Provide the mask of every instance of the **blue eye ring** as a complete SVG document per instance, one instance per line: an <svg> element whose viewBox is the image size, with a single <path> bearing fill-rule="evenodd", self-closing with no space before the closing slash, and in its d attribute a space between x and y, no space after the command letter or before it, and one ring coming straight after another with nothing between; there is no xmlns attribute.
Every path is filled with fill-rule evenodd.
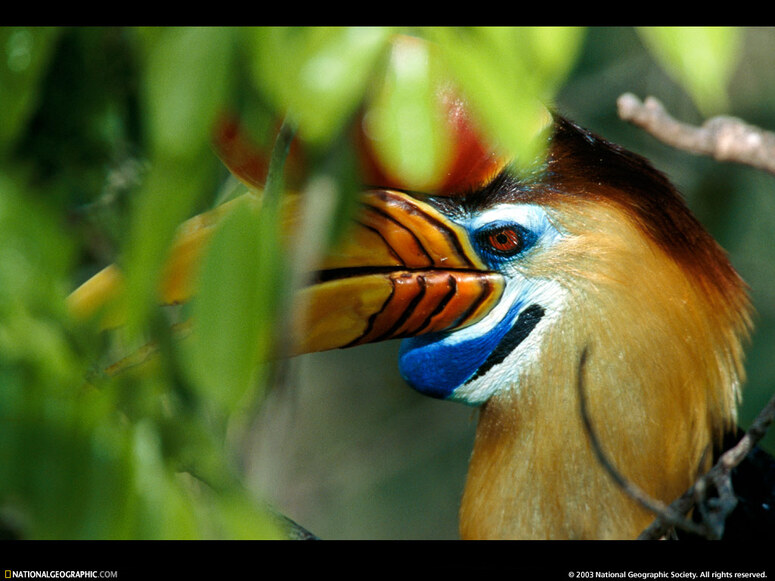
<svg viewBox="0 0 775 581"><path fill-rule="evenodd" d="M534 245L537 239L537 235L519 224L511 222L503 222L491 224L475 233L475 237L477 244L484 255L499 260L511 258L521 254Z"/></svg>

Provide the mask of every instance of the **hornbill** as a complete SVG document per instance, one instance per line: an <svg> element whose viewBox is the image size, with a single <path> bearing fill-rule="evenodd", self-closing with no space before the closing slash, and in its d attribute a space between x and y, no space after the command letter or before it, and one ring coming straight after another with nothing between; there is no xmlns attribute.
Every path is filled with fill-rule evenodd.
<svg viewBox="0 0 775 581"><path fill-rule="evenodd" d="M400 338L399 367L405 382L423 394L479 407L477 431L460 510L461 538L633 539L654 520L654 515L626 494L599 462L579 411L582 379L587 412L602 449L621 475L652 498L669 503L683 494L713 464L714 456L737 430L736 411L744 377L743 348L751 327L751 309L745 285L722 250L691 213L672 184L645 159L599 137L555 113L547 156L539 172L521 175L472 135L462 103L448 109L458 129L461 155L445 183L432 193L411 192L370 165L368 186L348 238L326 257L312 284L300 291L305 310L305 329L294 346L297 354ZM748 479L734 482L740 501L727 523L726 535L775 535L775 469L771 459L757 451L737 470ZM175 246L163 299L171 303L187 298L190 284L181 282L226 206L186 224ZM91 311L118 281L118 272L111 266L72 294L73 310Z"/></svg>

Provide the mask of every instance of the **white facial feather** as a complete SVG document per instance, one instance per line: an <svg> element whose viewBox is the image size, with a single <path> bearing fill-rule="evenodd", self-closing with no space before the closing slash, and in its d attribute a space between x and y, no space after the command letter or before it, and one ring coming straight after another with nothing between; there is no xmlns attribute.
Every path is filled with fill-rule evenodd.
<svg viewBox="0 0 775 581"><path fill-rule="evenodd" d="M564 236L555 227L542 207L530 204L501 204L460 223L472 233L495 223L516 223L538 236L535 244L523 254L502 265L502 270L506 276L506 284L503 295L498 305L480 321L447 337L444 341L451 345L491 332L517 304L520 311L532 305L539 305L544 311L544 315L532 331L505 359L482 376L466 383L455 390L450 399L461 401L474 405L483 403L498 390L504 388L518 389L521 370L530 362L540 356L540 346L544 335L559 317L565 303L567 291L555 281L543 279L530 279L525 276L519 264L531 254L546 251Z"/></svg>

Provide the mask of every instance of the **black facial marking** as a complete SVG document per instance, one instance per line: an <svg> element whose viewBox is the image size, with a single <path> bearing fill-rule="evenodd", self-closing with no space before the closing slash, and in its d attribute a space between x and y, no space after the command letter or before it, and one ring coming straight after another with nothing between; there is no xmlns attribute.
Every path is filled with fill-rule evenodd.
<svg viewBox="0 0 775 581"><path fill-rule="evenodd" d="M544 308L537 304L533 304L523 310L520 314L512 328L505 334L499 343L484 362L470 379L465 382L467 384L486 374L492 367L502 362L533 330L545 313Z"/></svg>

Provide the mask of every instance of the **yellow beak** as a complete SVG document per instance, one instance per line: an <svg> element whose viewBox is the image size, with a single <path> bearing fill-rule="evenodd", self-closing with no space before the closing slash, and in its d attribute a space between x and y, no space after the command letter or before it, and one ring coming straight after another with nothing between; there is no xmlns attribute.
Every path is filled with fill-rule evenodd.
<svg viewBox="0 0 775 581"><path fill-rule="evenodd" d="M428 204L407 194L391 190L375 190L363 194L361 208L348 240L325 260L318 275L319 282L301 291L308 305L304 333L299 339L299 350L303 352L318 351L464 327L480 319L498 301L504 282L499 274L489 271L474 253L463 230Z"/></svg>
<svg viewBox="0 0 775 581"><path fill-rule="evenodd" d="M472 249L464 230L423 200L395 190L372 190L362 194L360 208L345 241L325 258L317 271L312 284L300 290L294 299L301 323L294 339L294 353L313 352L464 327L478 321L498 301L503 288L502 276L486 268ZM209 239L224 213L237 208L232 202L186 222L178 231L160 286L161 304L173 304L185 301L195 292L198 268ZM120 324L121 314L108 306L120 297L122 290L121 272L111 265L86 282L68 297L70 309L77 317L87 317L108 310L102 323L107 326ZM293 224L296 204L290 203L285 222Z"/></svg>

